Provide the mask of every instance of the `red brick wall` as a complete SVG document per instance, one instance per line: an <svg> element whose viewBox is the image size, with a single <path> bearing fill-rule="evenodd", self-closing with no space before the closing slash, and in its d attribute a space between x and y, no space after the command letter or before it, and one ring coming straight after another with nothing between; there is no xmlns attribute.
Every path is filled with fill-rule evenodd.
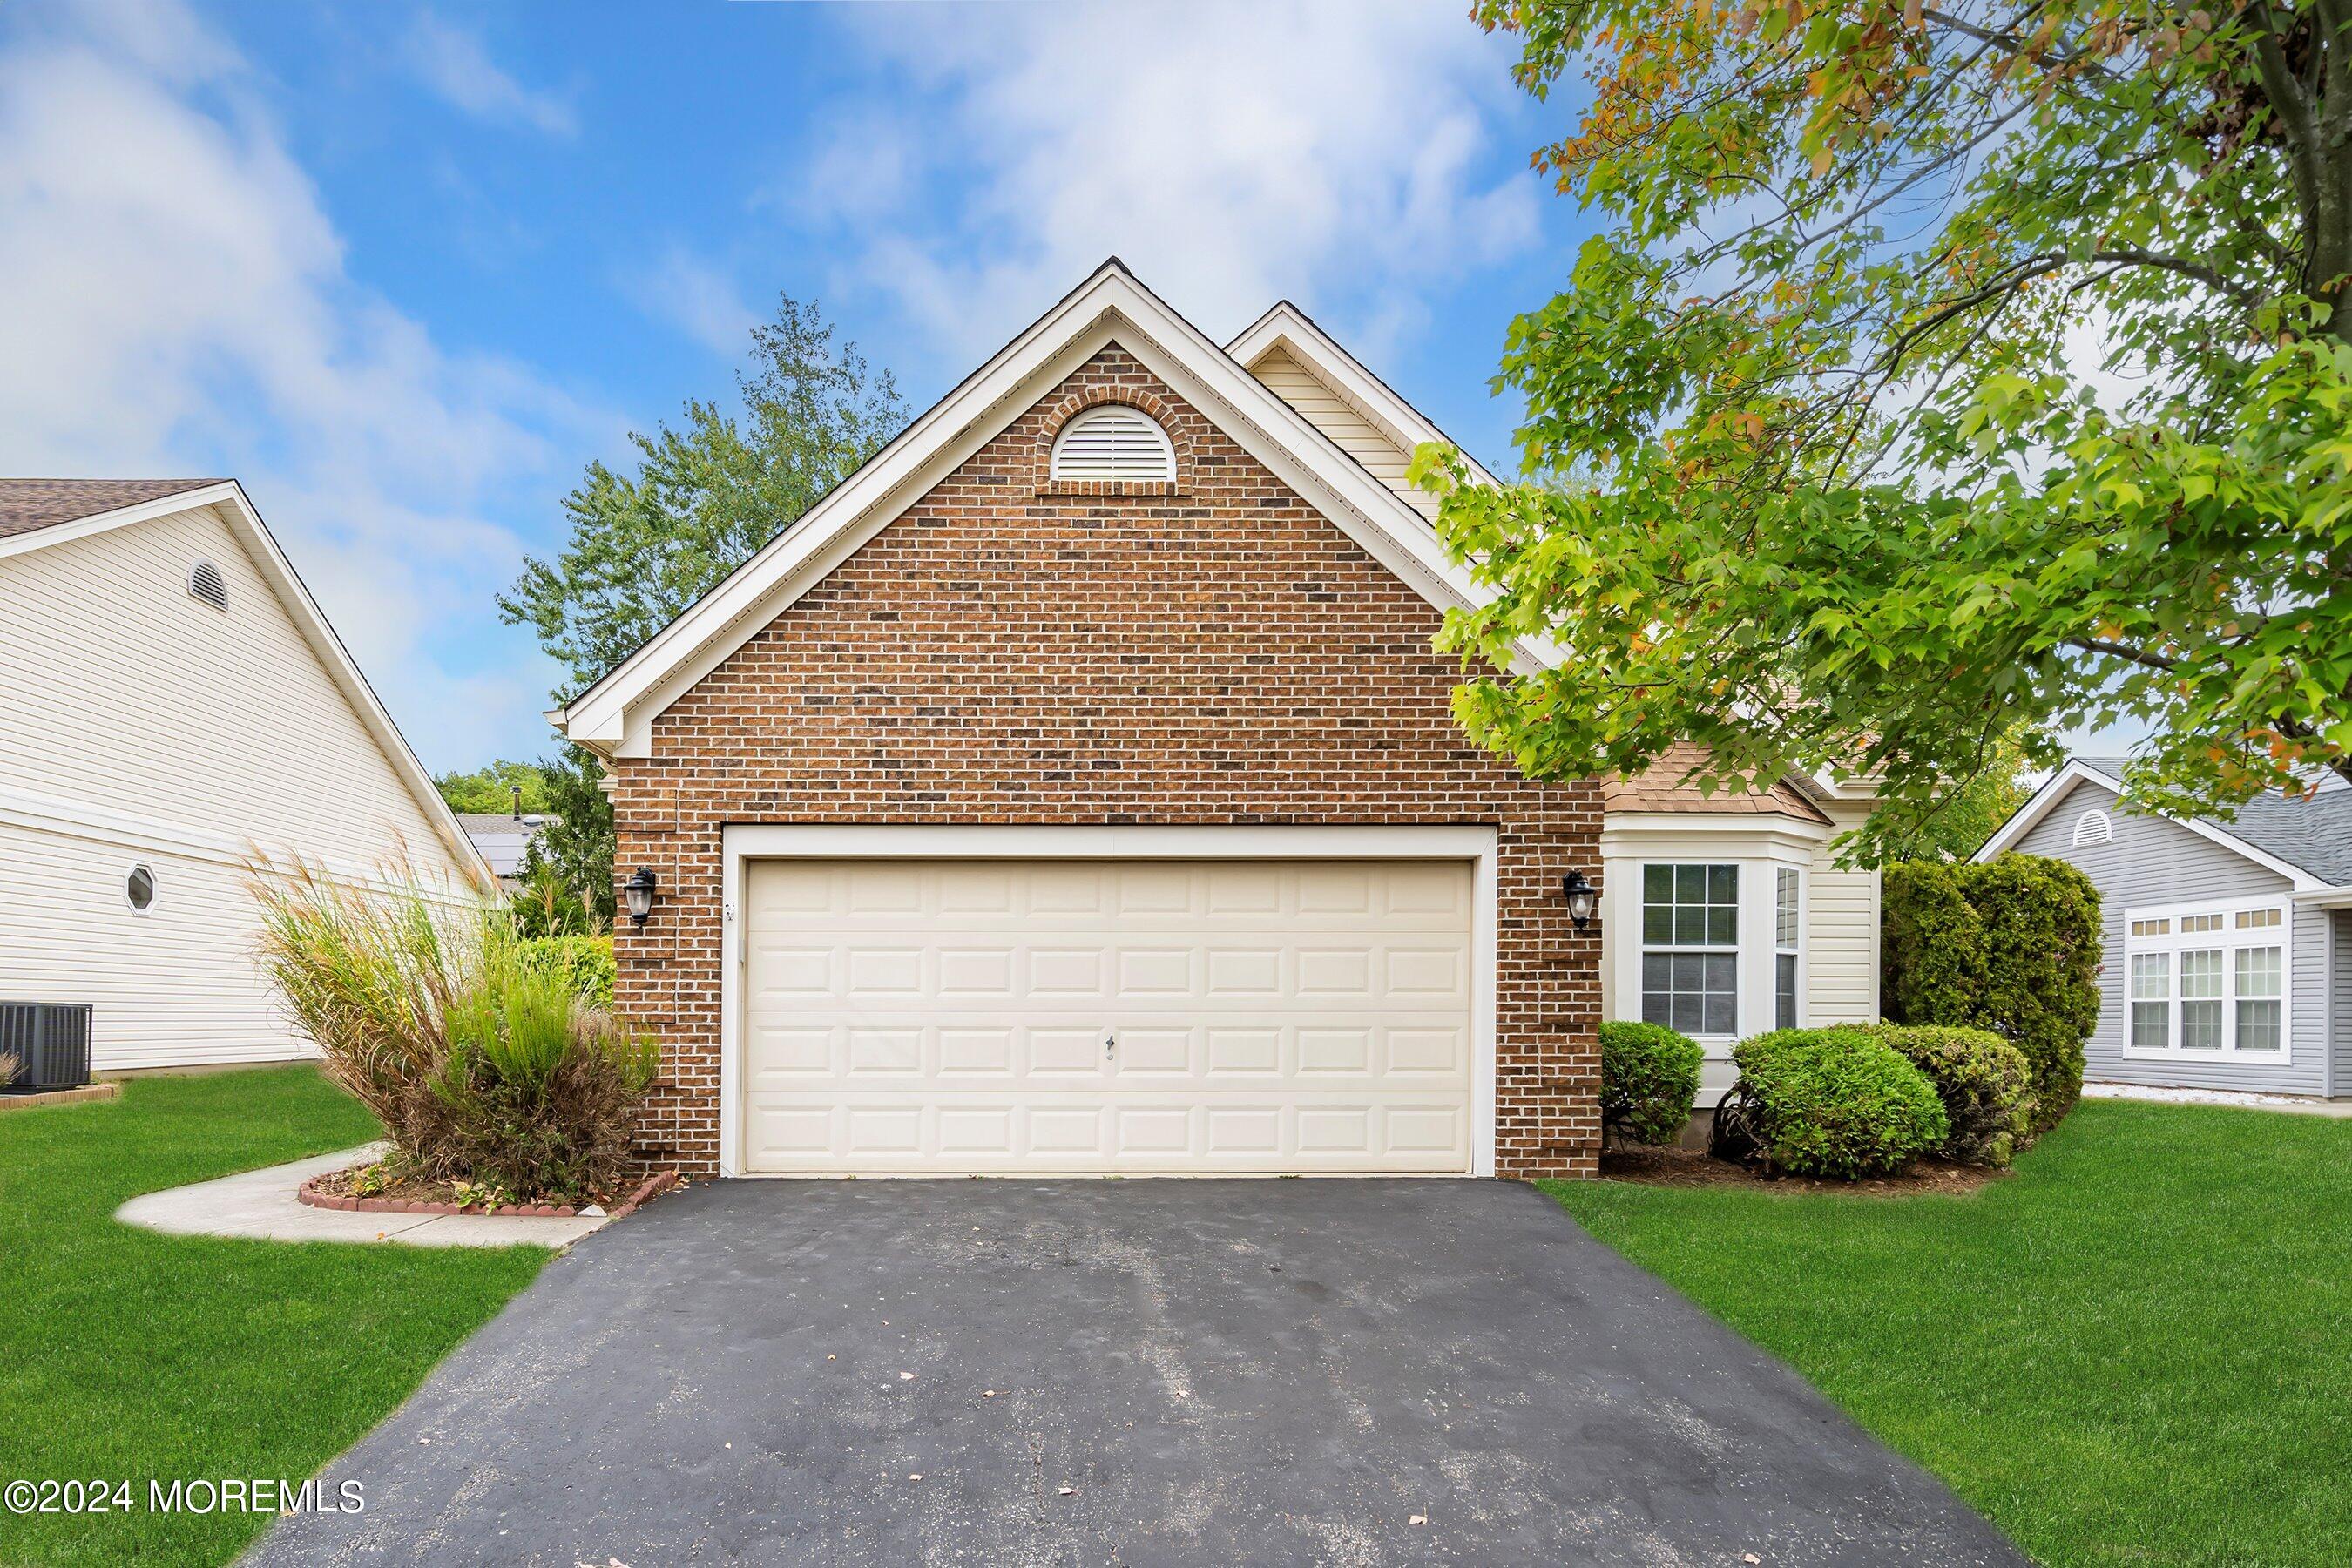
<svg viewBox="0 0 2352 1568"><path fill-rule="evenodd" d="M662 1034L667 1061L646 1136L648 1156L713 1173L718 1152L722 827L730 824L1490 824L1499 832L1496 1170L1510 1176L1590 1174L1596 1161L1600 931L1573 932L1557 890L1566 869L1599 873L1597 785L1535 785L1462 736L1447 708L1455 667L1430 649L1437 612L1129 356L1113 347L1088 362L656 719L650 758L615 763L620 870L655 867L666 896L644 932L620 931L618 1002ZM1177 484L1130 496L1047 486L1045 458L1055 428L1080 407L1110 398L1137 402L1162 419L1178 450Z"/></svg>

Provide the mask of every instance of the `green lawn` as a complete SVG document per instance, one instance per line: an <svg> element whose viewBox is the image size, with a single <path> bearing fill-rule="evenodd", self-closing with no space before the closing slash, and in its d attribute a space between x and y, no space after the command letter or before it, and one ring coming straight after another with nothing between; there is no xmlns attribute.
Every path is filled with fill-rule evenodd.
<svg viewBox="0 0 2352 1568"><path fill-rule="evenodd" d="M0 1112L0 1478L128 1478L142 1510L110 1518L0 1517L0 1563L219 1563L235 1554L268 1521L249 1515L160 1517L144 1511L148 1478L310 1477L410 1394L430 1368L535 1275L550 1254L538 1247L485 1250L173 1238L118 1225L110 1213L134 1194L347 1147L376 1135L372 1118L305 1067L131 1081L116 1102Z"/></svg>
<svg viewBox="0 0 2352 1568"><path fill-rule="evenodd" d="M1799 1370L1865 1426L1944 1478L2038 1560L2050 1564L2342 1564L2352 1561L2352 1121L2252 1111L2102 1101L2084 1103L2007 1179L1970 1197L1869 1198L1593 1182L1543 1184L1592 1232Z"/></svg>

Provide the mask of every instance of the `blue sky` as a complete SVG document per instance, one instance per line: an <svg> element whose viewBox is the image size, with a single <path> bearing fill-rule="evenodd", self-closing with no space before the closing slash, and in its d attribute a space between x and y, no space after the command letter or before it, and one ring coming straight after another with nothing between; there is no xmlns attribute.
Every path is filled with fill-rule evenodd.
<svg viewBox="0 0 2352 1568"><path fill-rule="evenodd" d="M923 406L1113 251L1213 335L1230 335L1276 297L1292 297L1486 461L1506 460L1516 410L1486 391L1508 320L1556 289L1588 222L1527 170L1527 154L1563 117L1511 88L1509 43L1482 36L1454 0L1393 5L793 4L417 5L110 0L0 13L0 473L239 476L426 763L436 770L551 748L538 711L556 673L522 630L499 626L491 596L561 534L559 501L590 459L625 458L627 432L671 416L686 397L730 395L750 328L782 291L812 298Z"/></svg>

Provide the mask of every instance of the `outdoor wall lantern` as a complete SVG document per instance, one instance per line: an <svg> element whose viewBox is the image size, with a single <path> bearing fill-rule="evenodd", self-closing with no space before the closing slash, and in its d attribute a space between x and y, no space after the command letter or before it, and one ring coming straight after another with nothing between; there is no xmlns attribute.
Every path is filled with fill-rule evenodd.
<svg viewBox="0 0 2352 1568"><path fill-rule="evenodd" d="M1597 908L1598 889L1589 882L1580 868L1568 872L1562 879L1562 891L1575 930L1583 931L1589 926Z"/></svg>
<svg viewBox="0 0 2352 1568"><path fill-rule="evenodd" d="M629 879L622 885L627 910L635 927L641 929L648 921L657 886L657 879L654 869L641 866Z"/></svg>

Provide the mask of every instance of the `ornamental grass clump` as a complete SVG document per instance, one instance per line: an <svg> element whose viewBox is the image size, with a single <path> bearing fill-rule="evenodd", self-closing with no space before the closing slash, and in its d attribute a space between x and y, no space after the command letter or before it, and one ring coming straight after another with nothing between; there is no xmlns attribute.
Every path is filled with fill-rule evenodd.
<svg viewBox="0 0 2352 1568"><path fill-rule="evenodd" d="M314 864L255 862L251 882L262 913L261 964L299 1026L320 1049L324 1074L362 1101L382 1122L393 1148L386 1165L403 1180L493 1188L523 1202L568 1201L605 1194L628 1169L630 1141L658 1068L656 1046L588 994L572 964L551 964L517 937L509 914L463 893L423 882L403 867L374 886L333 879Z"/></svg>

